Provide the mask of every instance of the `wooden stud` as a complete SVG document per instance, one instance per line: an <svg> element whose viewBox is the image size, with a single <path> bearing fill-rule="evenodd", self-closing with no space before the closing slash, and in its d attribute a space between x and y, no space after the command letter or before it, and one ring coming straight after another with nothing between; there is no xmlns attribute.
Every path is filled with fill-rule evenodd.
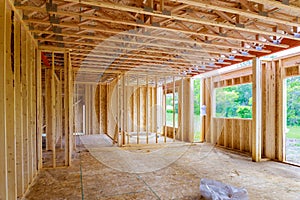
<svg viewBox="0 0 300 200"><path fill-rule="evenodd" d="M37 169L37 78L37 50L32 40L31 39L32 49L32 55L33 53L32 60L32 77L33 87L32 92L33 104L32 109L33 107L32 116L32 122L33 130L32 134L33 138L32 144L32 156L33 168L32 166L33 179L37 174L38 170Z"/></svg>
<svg viewBox="0 0 300 200"><path fill-rule="evenodd" d="M64 112L64 132L65 150L65 166L68 166L69 164L69 143L70 145L69 136L69 100L68 81L68 71L69 65L68 54L66 51L64 54Z"/></svg>
<svg viewBox="0 0 300 200"><path fill-rule="evenodd" d="M165 86L163 91L164 95L164 104L163 102L164 107L164 111L165 111L163 116L165 120L164 121L164 144L165 142L166 144L168 131L167 126L167 117L166 119L167 111L167 78L166 76L164 80L165 82Z"/></svg>
<svg viewBox="0 0 300 200"><path fill-rule="evenodd" d="M55 60L55 56L53 51L52 54L52 63L50 77L51 99L51 104L50 102L51 108L51 131L52 129L51 134L52 156L53 168L57 167L56 166L56 136L57 132L56 127L56 108L55 110L56 103L55 98L56 100L56 96L55 77L55 64L54 66Z"/></svg>
<svg viewBox="0 0 300 200"><path fill-rule="evenodd" d="M42 155L42 146L43 122L43 116L42 93L42 78L41 59L41 52L42 51L38 50L37 55L37 161L38 165L37 167L39 171L43 166Z"/></svg>
<svg viewBox="0 0 300 200"><path fill-rule="evenodd" d="M140 100L141 96L139 81L139 77L137 77L137 144L139 144L140 140L139 142L140 127L140 119L141 121L140 116Z"/></svg>
<svg viewBox="0 0 300 200"><path fill-rule="evenodd" d="M101 134L103 133L102 122L103 121L102 116L102 94L101 89L102 91L102 86L101 84L97 85L99 86L99 133Z"/></svg>
<svg viewBox="0 0 300 200"><path fill-rule="evenodd" d="M24 48L21 49L21 69L22 91L22 100L23 130L23 154L24 160L23 158L24 166L24 188L27 188L30 182L28 172L29 168L29 164L28 159L29 161L29 155L28 150L29 152L28 141L28 130L29 132L28 125L28 76L28 72L27 67L28 69L27 61L27 57L26 55L28 51L27 50L27 35L25 31L26 30L21 29L21 44Z"/></svg>
<svg viewBox="0 0 300 200"><path fill-rule="evenodd" d="M158 90L158 79L156 75L155 80L155 97L154 104L155 108L154 113L154 129L156 137L155 142L156 143L158 143L158 104L157 106L158 102L158 94L157 96Z"/></svg>
<svg viewBox="0 0 300 200"><path fill-rule="evenodd" d="M6 200L8 199L7 170L7 146L6 139L7 135L6 128L6 76L6 58L7 60L6 52L7 46L6 41L8 40L6 37L7 28L6 25L6 17L7 7L6 2L5 0L1 0L0 3L0 59L0 91L1 89L0 96L0 122L1 120L0 127L0 180L1 184L0 185L0 199Z"/></svg>
<svg viewBox="0 0 300 200"><path fill-rule="evenodd" d="M261 88L262 83L261 80L261 75L262 77L261 70L261 64L259 59L257 58L252 59L253 65L252 67L253 71L253 84L252 82L253 90L253 101L252 110L253 114L252 135L252 160L258 163L261 159L261 136L262 138L261 131L262 133L261 126L261 112L262 108L261 101L262 101L261 96L262 93Z"/></svg>
<svg viewBox="0 0 300 200"><path fill-rule="evenodd" d="M33 142L32 133L33 129L32 124L32 80L32 55L32 50L31 41L29 37L27 32L26 43L26 61L27 69L26 67L28 80L27 85L28 89L27 90L28 94L27 98L28 106L28 122L27 126L28 130L27 134L28 150L28 173L29 181L30 183L33 177L32 171L33 169L33 164L32 166L33 161L32 150L33 152L32 143Z"/></svg>
<svg viewBox="0 0 300 200"><path fill-rule="evenodd" d="M180 97L181 103L180 102L181 106L181 122L180 126L181 130L180 133L181 131L181 141L184 141L183 136L184 138L184 121L183 123L184 117L184 109L183 104L184 100L183 102L184 98L184 81L182 76L181 79L181 99Z"/></svg>
<svg viewBox="0 0 300 200"><path fill-rule="evenodd" d="M173 94L172 92L173 98L173 102L172 100L173 108L173 142L175 142L176 131L175 122L175 89L176 91L175 84L175 76L173 76Z"/></svg>
<svg viewBox="0 0 300 200"><path fill-rule="evenodd" d="M14 20L15 26L14 25L15 35L15 39L14 43L15 47L14 55L15 61L14 60L15 67L14 65L15 71L15 96L19 98L15 98L16 119L16 155L17 177L17 196L21 198L25 190L24 185L24 172L23 151L23 115L22 108L23 110L22 103L22 91L21 70L21 36L21 24L19 20L15 18L15 22Z"/></svg>
<svg viewBox="0 0 300 200"><path fill-rule="evenodd" d="M74 123L73 116L73 89L74 91L73 82L71 58L70 54L68 54L68 92L69 98L68 96L69 118L68 124L69 128L68 137L69 137L68 142L68 158L67 156L68 162L68 166L72 165L71 164L72 159L73 139L73 121Z"/></svg>
<svg viewBox="0 0 300 200"><path fill-rule="evenodd" d="M146 80L146 116L145 114L146 122L146 144L150 143L149 142L149 78L147 75Z"/></svg>

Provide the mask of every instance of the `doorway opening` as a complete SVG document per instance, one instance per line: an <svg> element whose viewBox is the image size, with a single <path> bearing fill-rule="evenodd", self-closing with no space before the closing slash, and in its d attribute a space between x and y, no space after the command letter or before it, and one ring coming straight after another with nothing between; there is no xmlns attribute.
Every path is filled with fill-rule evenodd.
<svg viewBox="0 0 300 200"><path fill-rule="evenodd" d="M286 109L285 132L284 136L285 142L285 161L291 163L300 164L300 76L296 76L298 77L293 77L285 79L285 94L286 100L285 98Z"/></svg>

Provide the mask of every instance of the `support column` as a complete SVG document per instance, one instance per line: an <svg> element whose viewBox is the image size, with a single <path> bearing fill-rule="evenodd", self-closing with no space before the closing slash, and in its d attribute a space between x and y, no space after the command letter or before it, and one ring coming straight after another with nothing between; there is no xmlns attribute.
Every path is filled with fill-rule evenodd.
<svg viewBox="0 0 300 200"><path fill-rule="evenodd" d="M173 91L172 96L173 94L173 100L172 102L173 106L172 104L173 108L173 142L175 142L176 129L175 128L175 121L176 115L175 117L176 112L175 107L175 89L176 91L175 84L175 76L173 76Z"/></svg>
<svg viewBox="0 0 300 200"><path fill-rule="evenodd" d="M11 52L13 47L11 43L11 39L12 33L11 27L12 23L11 16L12 12L11 12L10 8L7 8L6 13L6 31L3 33L6 33L6 50L5 48L6 56L6 65L0 67L6 67L5 81L6 87L6 129L7 165L7 181L8 189L7 193L8 195L8 199L17 199L17 191L16 168L16 144L15 137L16 139L15 130L15 109L14 100L15 102L14 94L15 96L14 89L14 79L13 64L11 59L12 57Z"/></svg>
<svg viewBox="0 0 300 200"><path fill-rule="evenodd" d="M262 161L261 160L261 147L262 125L261 118L262 104L261 106L262 100L262 91L261 70L261 64L259 59L257 58L253 58L252 62L253 80L252 86L253 100L252 109L253 115L252 122L253 120L252 127L252 160L256 162Z"/></svg>
<svg viewBox="0 0 300 200"><path fill-rule="evenodd" d="M52 152L53 158L52 156L53 168L57 167L56 166L56 147L55 149L56 143L56 112L55 108L56 104L55 98L56 96L55 83L55 62L55 56L53 51L52 54L52 63L50 75L51 93L51 104L50 102L51 108L51 131L51 140Z"/></svg>
<svg viewBox="0 0 300 200"><path fill-rule="evenodd" d="M14 54L15 60L14 62L15 66L15 91L16 89L15 95L16 99L15 97L16 123L16 150L17 184L17 195L18 197L22 197L23 193L25 192L24 185L24 173L23 152L23 123L22 108L23 110L22 103L22 92L21 71L21 59L20 55L21 51L21 23L15 18L15 29L14 27L15 33L15 52L14 50L15 56Z"/></svg>
<svg viewBox="0 0 300 200"><path fill-rule="evenodd" d="M7 170L7 154L6 131L6 116L5 112L6 108L6 87L5 83L6 73L6 41L7 41L5 33L7 32L6 27L6 9L7 5L6 4L6 0L0 0L0 56L0 92L0 147L0 199L4 200L8 199Z"/></svg>
<svg viewBox="0 0 300 200"><path fill-rule="evenodd" d="M42 145L43 121L43 117L42 94L42 78L41 59L41 51L38 50L37 55L37 164L38 164L37 168L40 169L42 168L42 163L43 165L42 158Z"/></svg>

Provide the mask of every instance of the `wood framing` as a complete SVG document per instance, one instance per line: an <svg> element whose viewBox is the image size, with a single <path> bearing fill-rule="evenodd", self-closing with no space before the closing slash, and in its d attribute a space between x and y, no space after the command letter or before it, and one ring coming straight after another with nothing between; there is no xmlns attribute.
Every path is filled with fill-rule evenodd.
<svg viewBox="0 0 300 200"><path fill-rule="evenodd" d="M262 76L261 63L259 59L255 57L252 61L253 73L253 81L252 85L253 97L252 111L253 115L252 132L252 160L258 162L261 160L262 146L261 142L262 134L262 118L261 114L262 106L262 98L261 100L262 94Z"/></svg>

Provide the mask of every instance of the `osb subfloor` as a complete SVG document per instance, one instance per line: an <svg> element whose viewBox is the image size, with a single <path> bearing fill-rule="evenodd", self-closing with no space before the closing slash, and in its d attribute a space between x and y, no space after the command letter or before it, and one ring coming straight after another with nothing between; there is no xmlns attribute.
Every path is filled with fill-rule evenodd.
<svg viewBox="0 0 300 200"><path fill-rule="evenodd" d="M247 189L250 199L300 199L300 168L285 164L269 161L255 163L248 157L220 149L207 144L198 144L189 146L181 157L174 162L161 169L145 173L132 173L124 172L108 167L92 156L88 149L81 145L77 148L77 152L72 166L68 168L61 168L42 170L38 175L34 183L27 193L25 199L86 199L90 200L97 199L101 200L108 199L183 199L201 199L201 195L199 190L200 178L207 178L216 180L239 187L243 187ZM147 147L139 148L135 147L131 152L138 154L146 154L153 151L161 152L155 148L150 146L148 150ZM163 156L168 156L163 150ZM93 146L94 152L97 147Z"/></svg>

